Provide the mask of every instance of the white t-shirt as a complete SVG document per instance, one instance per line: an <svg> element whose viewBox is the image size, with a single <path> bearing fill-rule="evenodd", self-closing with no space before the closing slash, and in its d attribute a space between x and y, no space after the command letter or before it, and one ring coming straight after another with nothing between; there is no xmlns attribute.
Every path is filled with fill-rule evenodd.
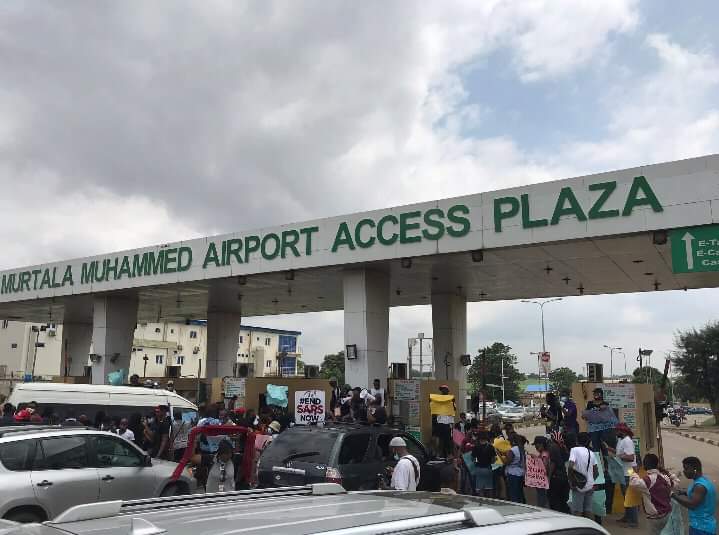
<svg viewBox="0 0 719 535"><path fill-rule="evenodd" d="M381 389L370 388L370 393L376 400L378 396L379 395L381 403L380 404L384 406L385 405L386 405L385 393L384 389L380 388Z"/></svg>
<svg viewBox="0 0 719 535"><path fill-rule="evenodd" d="M391 481L391 488L398 490L416 491L420 475L420 467L419 463L415 457L411 455L406 455L400 459L394 469ZM415 479L415 467L418 477Z"/></svg>
<svg viewBox="0 0 719 535"><path fill-rule="evenodd" d="M133 430L127 429L123 432L119 432L118 430L118 435L123 438L131 442L134 442L135 438Z"/></svg>
<svg viewBox="0 0 719 535"><path fill-rule="evenodd" d="M578 490L581 492L587 492L593 488L594 484L594 472L593 467L597 465L594 454L587 448L583 447L575 447L571 449L569 461L574 463L574 469L580 473L585 475L587 479L586 485L581 489Z"/></svg>
<svg viewBox="0 0 719 535"><path fill-rule="evenodd" d="M635 456L635 459L631 461L626 461L622 460L624 467L624 472L625 476L629 476L632 469L637 466L635 452L635 448L633 440L627 436L618 441L616 452L617 458L621 455L630 455Z"/></svg>

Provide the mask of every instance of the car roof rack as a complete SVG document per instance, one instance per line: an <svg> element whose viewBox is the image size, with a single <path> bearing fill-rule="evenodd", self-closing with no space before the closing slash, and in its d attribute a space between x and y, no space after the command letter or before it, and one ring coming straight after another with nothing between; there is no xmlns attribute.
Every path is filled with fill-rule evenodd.
<svg viewBox="0 0 719 535"><path fill-rule="evenodd" d="M16 425L0 427L0 438L10 435L20 433L29 433L47 431L83 430L98 430L94 428L87 426L68 425L30 424L24 425Z"/></svg>
<svg viewBox="0 0 719 535"><path fill-rule="evenodd" d="M380 533L384 535L394 533L409 534L416 530L426 534L426 528L440 528L447 529L453 526L464 528L489 526L503 524L507 522L504 516L495 509L484 507L474 507L455 512L438 514L422 517L367 524L367 525L320 532L324 535L374 535Z"/></svg>
<svg viewBox="0 0 719 535"><path fill-rule="evenodd" d="M114 501L83 504L70 508L49 522L51 524L58 524L110 517L117 515L133 514L163 510L169 507L176 507L188 505L210 505L240 501L291 496L315 496L345 494L346 490L341 485L334 483L319 483L305 486L282 487L263 489L257 489L207 494L197 494L124 501L118 500Z"/></svg>

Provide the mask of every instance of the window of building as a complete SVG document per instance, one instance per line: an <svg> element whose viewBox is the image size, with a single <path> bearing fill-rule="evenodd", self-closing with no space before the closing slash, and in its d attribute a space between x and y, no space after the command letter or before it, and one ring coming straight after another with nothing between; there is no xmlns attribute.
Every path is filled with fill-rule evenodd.
<svg viewBox="0 0 719 535"><path fill-rule="evenodd" d="M162 355L157 355L155 356L156 364L163 364L164 356Z"/></svg>
<svg viewBox="0 0 719 535"><path fill-rule="evenodd" d="M160 333L161 331L162 330L158 327L159 328L155 328L155 333Z"/></svg>
<svg viewBox="0 0 719 535"><path fill-rule="evenodd" d="M177 365L183 365L184 363L185 357L183 356L178 356L177 355L176 360Z"/></svg>
<svg viewBox="0 0 719 535"><path fill-rule="evenodd" d="M18 345L17 343L12 343L11 345L11 349L17 349Z"/></svg>
<svg viewBox="0 0 719 535"><path fill-rule="evenodd" d="M260 340L259 336L258 338L257 336L256 341L259 342Z"/></svg>
<svg viewBox="0 0 719 535"><path fill-rule="evenodd" d="M197 338L197 331L190 331L190 338L193 339Z"/></svg>
<svg viewBox="0 0 719 535"><path fill-rule="evenodd" d="M240 343L243 343L243 337L244 336L240 335L239 340Z"/></svg>
<svg viewBox="0 0 719 535"><path fill-rule="evenodd" d="M265 338L265 345L268 346L271 344L271 338L267 337L269 338Z"/></svg>
<svg viewBox="0 0 719 535"><path fill-rule="evenodd" d="M170 329L170 334L174 334L174 329Z"/></svg>
<svg viewBox="0 0 719 535"><path fill-rule="evenodd" d="M272 362L271 360L267 360L266 363L266 367L271 368L272 366Z"/></svg>
<svg viewBox="0 0 719 535"><path fill-rule="evenodd" d="M9 324L9 321L7 320L3 320L2 323L2 327L3 329L7 329Z"/></svg>

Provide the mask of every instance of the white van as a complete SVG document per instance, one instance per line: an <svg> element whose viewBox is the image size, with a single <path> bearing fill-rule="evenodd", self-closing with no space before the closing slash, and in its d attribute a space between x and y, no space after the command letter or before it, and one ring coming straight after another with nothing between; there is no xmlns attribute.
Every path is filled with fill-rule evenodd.
<svg viewBox="0 0 719 535"><path fill-rule="evenodd" d="M35 401L39 406L39 412L56 414L62 420L69 417L75 418L84 413L92 423L100 411L111 417L130 417L136 413L145 416L152 413L154 408L160 405L170 406L170 414L179 415L186 421L197 421L197 406L176 393L164 390L141 387L33 382L33 383L17 383L7 401L17 407L21 404Z"/></svg>

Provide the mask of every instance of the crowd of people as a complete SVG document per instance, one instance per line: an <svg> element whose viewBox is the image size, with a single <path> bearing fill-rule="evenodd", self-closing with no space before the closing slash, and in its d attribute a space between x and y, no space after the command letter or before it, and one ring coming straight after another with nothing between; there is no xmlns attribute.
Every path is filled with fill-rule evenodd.
<svg viewBox="0 0 719 535"><path fill-rule="evenodd" d="M650 533L659 534L668 522L672 509L672 500L689 510L691 535L716 534L715 508L716 491L712 482L702 475L701 461L694 456L683 459L683 474L692 482L685 494L678 490L678 474L672 474L663 468L657 456L650 453L640 459L633 438L632 430L623 422L619 422L615 413L605 400L603 389L596 388L583 411L579 411L568 391L559 399L553 394L547 394L545 414L547 435L535 437L532 443L535 452L527 452L527 439L516 431L511 423L506 423L503 429L496 423L487 428L478 421L460 421L464 428L464 440L460 447L465 467L466 482L470 492L481 496L506 499L518 503L525 503L525 474L528 455L541 460L548 483L548 489L536 488L538 505L566 513L589 517L599 523L614 510L615 487L619 487L627 505L619 522L630 527L637 527L640 506L645 514ZM638 497L639 505L629 505L626 500L628 491ZM578 416L586 421L588 432L579 432Z"/></svg>

